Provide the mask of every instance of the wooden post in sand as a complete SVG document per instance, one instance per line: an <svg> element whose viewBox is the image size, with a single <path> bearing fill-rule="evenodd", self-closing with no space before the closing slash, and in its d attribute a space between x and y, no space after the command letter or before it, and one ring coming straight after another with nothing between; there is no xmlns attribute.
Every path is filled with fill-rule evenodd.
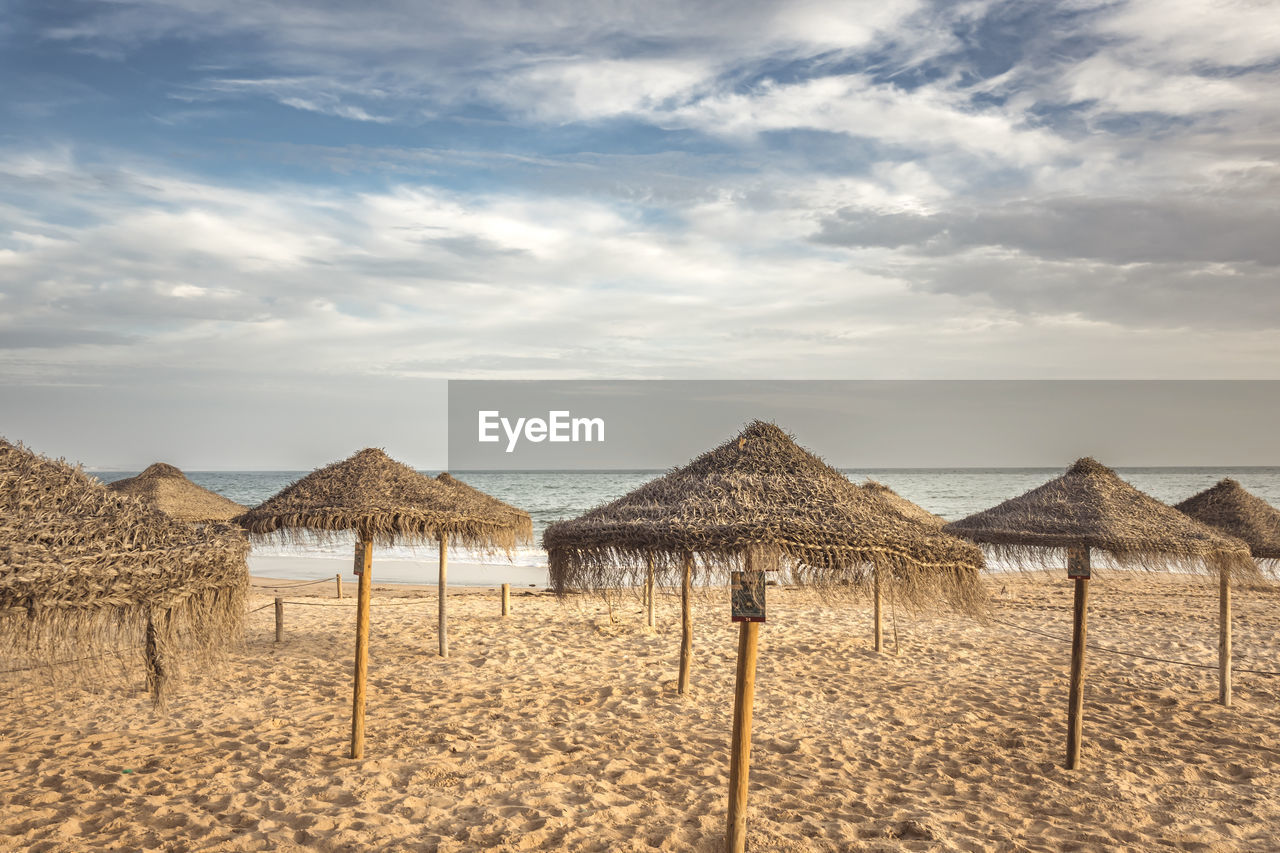
<svg viewBox="0 0 1280 853"><path fill-rule="evenodd" d="M647 566L647 573L645 591L646 617L646 623L649 628L655 628L656 624L655 603L655 570L652 554L646 558Z"/></svg>
<svg viewBox="0 0 1280 853"><path fill-rule="evenodd" d="M336 597L340 600L343 598L342 581L341 573L337 573L335 576L336 586Z"/></svg>
<svg viewBox="0 0 1280 853"><path fill-rule="evenodd" d="M678 685L678 694L684 694L688 691L692 654L691 579L693 558L691 553L685 553L683 560L683 572L681 592L682 620L682 639Z"/></svg>
<svg viewBox="0 0 1280 853"><path fill-rule="evenodd" d="M883 639L882 620L881 575L879 563L875 561L873 565L874 579L873 583L874 589L874 650L878 652L882 650Z"/></svg>
<svg viewBox="0 0 1280 853"><path fill-rule="evenodd" d="M741 621L737 662L731 748L730 783L725 851L729 853L744 853L752 718L759 626L763 619L763 615L750 621ZM746 577L754 577L752 554L748 551L746 561ZM760 592L763 592L763 579L760 578Z"/></svg>
<svg viewBox="0 0 1280 853"><path fill-rule="evenodd" d="M284 629L283 599L277 596L274 600L275 628L275 642L278 643L282 642Z"/></svg>
<svg viewBox="0 0 1280 853"><path fill-rule="evenodd" d="M439 538L438 610L439 656L448 658L447 615L447 535L441 534Z"/></svg>
<svg viewBox="0 0 1280 853"><path fill-rule="evenodd" d="M505 583L501 585L501 615L505 618L509 616L510 612L510 583Z"/></svg>
<svg viewBox="0 0 1280 853"><path fill-rule="evenodd" d="M1231 673L1232 643L1230 573L1225 566L1219 566L1220 582L1220 637L1219 641L1220 703L1227 707L1232 707L1232 677Z"/></svg>
<svg viewBox="0 0 1280 853"><path fill-rule="evenodd" d="M1085 547L1068 547L1068 577L1074 581L1073 631L1069 689L1068 723L1066 769L1074 770L1079 767L1082 736L1084 667L1086 642L1088 587L1091 572L1089 549Z"/></svg>
<svg viewBox="0 0 1280 853"><path fill-rule="evenodd" d="M357 760L363 756L365 721L366 691L370 610L372 541L364 540L356 544L356 557L360 570L358 589L355 674L354 679L352 727L350 757Z"/></svg>

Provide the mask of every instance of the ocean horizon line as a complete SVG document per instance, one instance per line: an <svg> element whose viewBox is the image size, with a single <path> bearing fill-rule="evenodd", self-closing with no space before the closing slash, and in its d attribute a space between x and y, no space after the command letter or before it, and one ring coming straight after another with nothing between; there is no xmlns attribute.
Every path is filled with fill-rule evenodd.
<svg viewBox="0 0 1280 853"><path fill-rule="evenodd" d="M1023 471L1063 471L1070 463L1054 465L940 465L936 466L850 465L831 465L838 471L958 471L1018 472ZM526 469L508 468L480 469L414 468L416 472L431 474L446 472L457 474L661 474L673 468L580 468ZM1280 465L1243 465L1221 463L1193 465L1110 465L1115 471L1212 471L1216 470L1261 471L1280 469ZM316 468L182 468L187 473L232 474L236 473L271 474L311 473ZM145 467L82 467L86 473L106 473L111 474L141 472Z"/></svg>

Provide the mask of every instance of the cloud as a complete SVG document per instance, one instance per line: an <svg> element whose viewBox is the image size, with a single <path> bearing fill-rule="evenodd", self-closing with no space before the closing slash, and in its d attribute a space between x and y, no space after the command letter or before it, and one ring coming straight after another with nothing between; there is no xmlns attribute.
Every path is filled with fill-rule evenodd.
<svg viewBox="0 0 1280 853"><path fill-rule="evenodd" d="M1280 325L1280 294L1276 294L1274 269L1251 264L1176 263L1166 262L1124 264L1067 262L1022 252L991 249L975 249L914 266L918 286L971 299L984 298L996 307L1031 317L1074 317L1136 330L1194 330L1224 338L1237 333L1274 333ZM1193 369L1189 362L1205 354L1188 349L1179 361L1184 369Z"/></svg>
<svg viewBox="0 0 1280 853"><path fill-rule="evenodd" d="M817 239L826 243L853 246L912 247L927 254L949 255L975 247L1000 247L1047 258L1099 260L1116 264L1161 262L1246 263L1267 267L1280 265L1280 248L1273 236L1280 232L1280 209L1267 199L1069 197L1022 201L984 209L954 209L935 214L889 213L849 209L824 222Z"/></svg>
<svg viewBox="0 0 1280 853"><path fill-rule="evenodd" d="M1267 64L1280 58L1280 20L1273 5L1262 0L1130 0L1126 3L1110 5L1098 19L1097 30L1102 34L1123 40L1123 50L1152 65L1201 66L1236 68Z"/></svg>
<svg viewBox="0 0 1280 853"><path fill-rule="evenodd" d="M1099 109L1119 113L1154 112L1172 116L1240 109L1256 103L1264 96L1270 84L1264 75L1251 75L1241 78L1206 77L1187 73L1166 73L1154 68L1133 67L1106 55L1098 55L1076 65L1068 71L1065 79L1071 100L1098 102Z"/></svg>
<svg viewBox="0 0 1280 853"><path fill-rule="evenodd" d="M974 107L964 92L946 92L942 87L925 86L906 93L891 85L875 85L864 75L842 75L810 80L794 85L767 84L751 94L720 95L673 110L670 116L656 116L656 120L693 126L710 133L756 133L773 130L814 129L865 137L919 151L952 148L1000 156L1018 165L1038 164L1064 151L1065 147L1057 138L997 109Z"/></svg>

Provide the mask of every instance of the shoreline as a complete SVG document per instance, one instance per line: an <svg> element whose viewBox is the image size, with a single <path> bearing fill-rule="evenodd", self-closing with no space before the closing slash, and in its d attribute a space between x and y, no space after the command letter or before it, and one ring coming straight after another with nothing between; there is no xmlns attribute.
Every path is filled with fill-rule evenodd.
<svg viewBox="0 0 1280 853"><path fill-rule="evenodd" d="M259 555L250 554L248 561L250 576L286 582L310 581L334 583L334 577L341 574L344 586L354 586L357 580L352 571L353 561L351 557ZM485 563L450 560L448 564L448 587L496 587L509 582L513 588L544 587L548 586L547 569L500 563ZM379 559L375 553L372 578L374 584L393 584L397 586L434 586L438 575L437 559Z"/></svg>
<svg viewBox="0 0 1280 853"><path fill-rule="evenodd" d="M250 593L256 595L279 595L283 597L336 598L336 583L334 578L321 579L305 585L296 579L255 575L250 575ZM407 583L375 580L371 585L372 597L405 597L416 598L436 595L438 591L437 583ZM449 597L490 594L499 594L502 582L486 585L472 584L456 585L450 581L447 586ZM342 578L342 590L343 600L354 600L357 594L358 578L349 575ZM511 587L511 594L554 594L547 586L519 586L513 583Z"/></svg>

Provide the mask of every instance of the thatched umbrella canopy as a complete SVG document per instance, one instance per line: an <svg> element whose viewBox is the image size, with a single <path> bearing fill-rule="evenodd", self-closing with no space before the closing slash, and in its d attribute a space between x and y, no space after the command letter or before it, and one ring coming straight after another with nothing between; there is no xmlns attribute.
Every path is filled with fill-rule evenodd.
<svg viewBox="0 0 1280 853"><path fill-rule="evenodd" d="M739 566L749 571L741 580L742 591L763 589L749 569L789 567L793 581L832 594L865 588L884 571L893 577L907 599L919 605L942 599L964 610L981 611L985 598L977 576L983 560L979 550L888 510L885 505L798 445L779 427L756 420L735 438L618 499L574 519L549 526L543 535L553 588L561 594L573 589L605 590L639 582L641 571L681 582L683 619L680 691L686 690L692 642L689 602L695 570L707 579ZM741 851L745 842L745 818L752 695L759 623L747 620L740 629L731 760L727 850Z"/></svg>
<svg viewBox="0 0 1280 853"><path fill-rule="evenodd" d="M895 511L907 518L930 526L941 527L946 524L944 518L901 496L888 486L882 483L869 479L860 485L862 489L886 503Z"/></svg>
<svg viewBox="0 0 1280 853"><path fill-rule="evenodd" d="M308 531L313 535L336 538L352 530L360 540L384 545L427 542L445 537L471 548L508 551L532 535L517 522L482 499L476 490L453 488L388 457L381 449L369 448L309 474L234 520L256 537L302 539L297 531Z"/></svg>
<svg viewBox="0 0 1280 853"><path fill-rule="evenodd" d="M639 583L642 569L651 560L660 580L673 584L681 580L688 555L694 574L705 580L722 577L725 570L745 565L746 554L789 569L796 584L819 587L829 594L867 591L876 565L892 573L906 602L923 605L941 599L964 611L980 612L985 600L976 576L984 561L979 550L952 537L910 522L797 444L779 427L756 420L735 438L619 498L573 519L550 525L544 533L552 585L556 591L614 589Z"/></svg>
<svg viewBox="0 0 1280 853"><path fill-rule="evenodd" d="M93 657L108 653L132 654L140 647L153 703L161 704L170 690L173 676L190 664L204 661L240 638L248 580L246 561L249 545L241 533L228 525L210 524L198 530L128 496L113 492L75 466L49 459L0 438L0 649L42 665L73 658L80 669L97 670Z"/></svg>
<svg viewBox="0 0 1280 853"><path fill-rule="evenodd" d="M199 486L191 481L177 467L157 461L137 476L116 481L106 485L109 490L131 495L181 521L192 523L204 523L214 521L229 521L245 512L247 508L217 493Z"/></svg>
<svg viewBox="0 0 1280 853"><path fill-rule="evenodd" d="M1176 505L1175 508L1198 521L1239 539L1247 543L1255 560L1280 566L1280 510L1244 489L1235 479L1225 478L1214 486L1195 495Z"/></svg>
<svg viewBox="0 0 1280 853"><path fill-rule="evenodd" d="M1220 576L1220 701L1230 705L1230 578L1257 578L1258 572L1245 544L1196 521L1128 484L1109 468L1090 458L1081 458L1065 474L1015 498L946 526L945 530L980 543L1004 557L1021 562L1030 561L1044 565L1051 556L1065 549L1068 553L1068 577L1075 579L1073 658L1071 672L1067 768L1078 767L1081 732L1083 669L1091 549L1103 550L1118 566L1157 569L1207 570Z"/></svg>
<svg viewBox="0 0 1280 853"><path fill-rule="evenodd" d="M357 642L351 757L360 758L363 752L364 699L373 544L416 543L437 540L439 547L439 639L441 656L447 656L446 601L447 545L450 539L475 549L507 551L532 539L527 513L522 519L505 504L463 484L436 480L388 457L383 450L369 448L309 474L235 520L258 538L285 537L303 541L307 534L335 539L347 531L356 531L356 566L360 576L357 612Z"/></svg>
<svg viewBox="0 0 1280 853"><path fill-rule="evenodd" d="M480 505L488 508L492 515L511 518L516 530L516 534L522 542L532 542L532 521L528 512L506 503L454 477L446 471L436 476L437 481L451 488L466 500L476 502Z"/></svg>
<svg viewBox="0 0 1280 853"><path fill-rule="evenodd" d="M903 497L886 485L873 480L868 480L859 486L864 493L871 497L885 508L885 512L898 514L909 521L934 531L940 530L946 523L942 517ZM873 643L875 651L880 651L883 646L883 632L881 579L877 571L875 579L873 594L874 613L873 618ZM897 647L896 620L895 622L895 652ZM894 589L890 586L891 596ZM891 603L897 598L891 598Z"/></svg>
<svg viewBox="0 0 1280 853"><path fill-rule="evenodd" d="M1090 458L1081 458L1060 477L994 507L945 526L947 531L981 544L1011 561L1043 564L1055 556L1045 549L1085 548L1102 550L1119 566L1155 569L1222 570L1248 578L1258 574L1242 543L1193 520L1125 482L1113 470Z"/></svg>

